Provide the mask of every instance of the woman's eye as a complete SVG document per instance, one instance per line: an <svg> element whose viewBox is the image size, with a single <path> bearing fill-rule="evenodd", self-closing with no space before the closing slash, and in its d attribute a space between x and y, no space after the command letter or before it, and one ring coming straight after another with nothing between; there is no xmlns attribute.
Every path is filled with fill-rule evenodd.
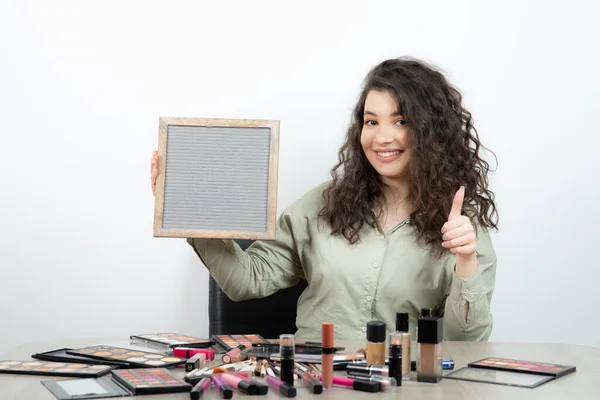
<svg viewBox="0 0 600 400"><path fill-rule="evenodd" d="M406 121L404 120L398 120L396 123L396 124L401 125L405 125L406 123Z"/></svg>
<svg viewBox="0 0 600 400"><path fill-rule="evenodd" d="M371 120L367 120L366 122L365 120L365 125L369 125L372 126L376 124L376 121Z"/></svg>

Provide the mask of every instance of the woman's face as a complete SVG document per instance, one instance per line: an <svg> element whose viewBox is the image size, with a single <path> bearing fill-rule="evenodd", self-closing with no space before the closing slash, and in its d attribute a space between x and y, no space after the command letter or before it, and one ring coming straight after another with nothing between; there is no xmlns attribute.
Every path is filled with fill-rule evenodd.
<svg viewBox="0 0 600 400"><path fill-rule="evenodd" d="M387 91L373 90L368 93L365 103L363 121L363 126L361 134L361 144L367 158L386 184L395 185L405 183L408 175L408 166L410 153L407 147L408 134L404 117L399 114L395 99Z"/></svg>

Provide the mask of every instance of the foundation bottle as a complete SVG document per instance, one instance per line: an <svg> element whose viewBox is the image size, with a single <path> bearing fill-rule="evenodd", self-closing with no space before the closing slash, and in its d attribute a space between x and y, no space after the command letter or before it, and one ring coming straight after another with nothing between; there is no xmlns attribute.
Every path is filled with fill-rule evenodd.
<svg viewBox="0 0 600 400"><path fill-rule="evenodd" d="M421 316L418 320L417 347L417 382L437 383L441 381L442 377L442 352L443 330L443 322L442 318L429 316Z"/></svg>
<svg viewBox="0 0 600 400"><path fill-rule="evenodd" d="M411 362L411 346L412 342L411 335L409 328L409 313L396 313L396 332L399 332L401 341L402 349L402 380L410 380Z"/></svg>
<svg viewBox="0 0 600 400"><path fill-rule="evenodd" d="M386 332L386 324L382 321L369 321L367 324L367 354L366 356L367 364L372 365L385 365L386 349L385 350Z"/></svg>

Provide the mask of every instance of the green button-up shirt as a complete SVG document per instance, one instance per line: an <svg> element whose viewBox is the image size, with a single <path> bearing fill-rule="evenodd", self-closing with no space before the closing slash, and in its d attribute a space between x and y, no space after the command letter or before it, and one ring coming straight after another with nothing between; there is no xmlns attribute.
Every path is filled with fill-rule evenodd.
<svg viewBox="0 0 600 400"><path fill-rule="evenodd" d="M217 239L188 239L188 243L192 246L222 290L234 301L268 296L281 289L295 285L301 279L306 279L309 285L298 301L296 332L298 338L314 339L321 337L321 323L327 321L334 322L336 339L364 339L367 321L382 320L387 324L388 332L395 329L395 316L397 312L410 312L410 331L415 335L416 322L421 308L430 307L444 313L444 340L484 341L488 339L492 329L490 306L495 281L496 257L488 231L476 225L478 269L474 275L464 279L454 272L455 256L451 254L437 259L418 243L409 217L387 233L367 225L361 232L361 240L352 246L341 236L331 236L329 227L318 219L324 185L320 185L308 192L287 208L277 220L276 239L272 241L256 241L244 252L234 241ZM468 315L465 320L465 302L469 303Z"/></svg>

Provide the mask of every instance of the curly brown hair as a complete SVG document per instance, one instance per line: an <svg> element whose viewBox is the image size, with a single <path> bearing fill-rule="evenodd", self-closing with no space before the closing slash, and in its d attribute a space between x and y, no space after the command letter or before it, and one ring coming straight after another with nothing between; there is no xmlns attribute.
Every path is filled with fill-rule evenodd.
<svg viewBox="0 0 600 400"><path fill-rule="evenodd" d="M338 162L331 171L332 180L324 192L324 204L318 216L328 223L334 235L341 234L352 244L360 240L360 232L365 224L375 226L377 216L372 211L383 205L383 181L366 157L361 145L361 134L364 121L363 113L366 97L371 90L386 90L396 100L399 111L405 119L408 131L407 144L412 151L408 169L409 185L408 195L413 206L413 211L410 216L417 233L417 240L429 246L432 252L442 256L446 251L441 246L442 239L440 230L448 218L454 194L461 185L465 185L464 211L471 211L470 215L484 228L497 228L498 216L493 192L488 187L489 164L479 154L485 148L481 143L470 112L462 105L462 95L437 68L417 59L405 57L383 61L372 69L366 77L343 144L338 153Z"/></svg>

